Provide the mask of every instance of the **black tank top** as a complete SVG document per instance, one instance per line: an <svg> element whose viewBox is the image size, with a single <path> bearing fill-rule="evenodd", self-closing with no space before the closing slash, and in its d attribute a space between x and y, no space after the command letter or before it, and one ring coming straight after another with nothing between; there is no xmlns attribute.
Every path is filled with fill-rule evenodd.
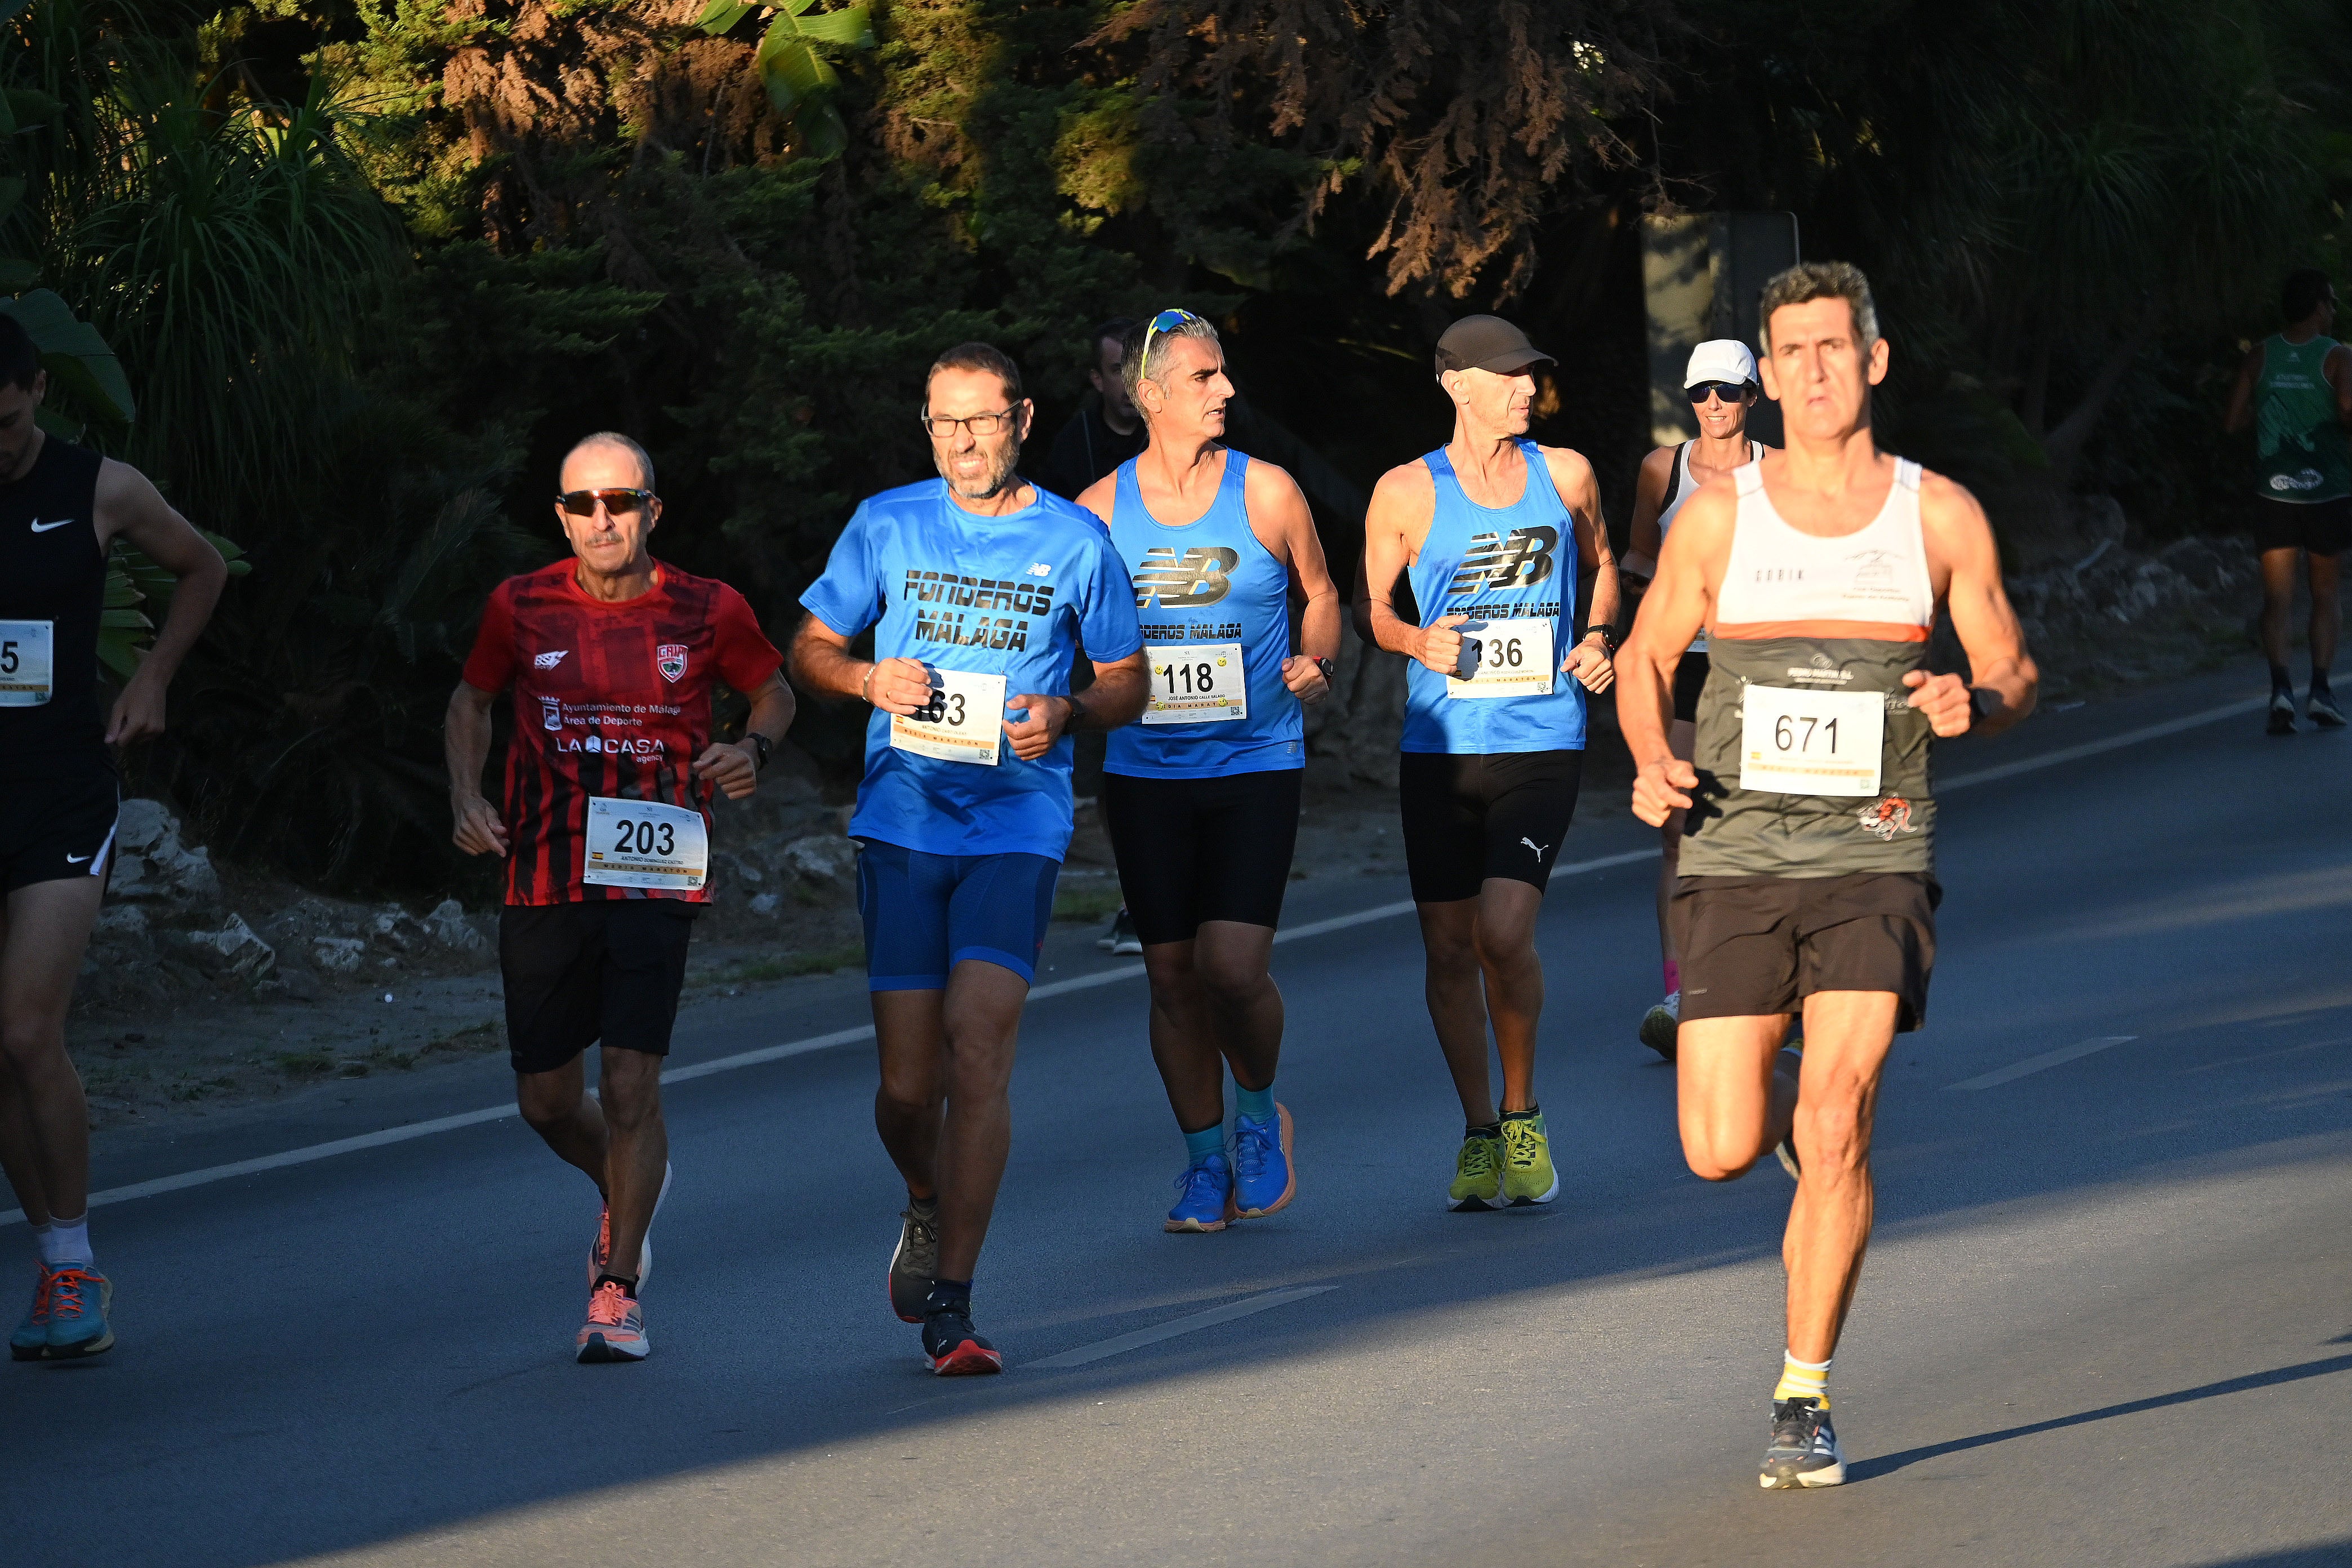
<svg viewBox="0 0 2352 1568"><path fill-rule="evenodd" d="M104 730L97 697L98 636L107 573L95 526L95 494L100 455L47 435L31 470L15 483L0 482L0 623L50 623L50 698L30 705L0 701L0 770L14 772L76 752L104 755ZM10 647L12 628L0 626L0 698L22 651Z"/></svg>

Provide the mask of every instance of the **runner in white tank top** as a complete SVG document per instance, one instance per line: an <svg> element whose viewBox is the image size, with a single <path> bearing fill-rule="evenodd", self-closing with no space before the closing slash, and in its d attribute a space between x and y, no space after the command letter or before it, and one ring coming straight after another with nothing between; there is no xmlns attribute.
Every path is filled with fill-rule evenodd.
<svg viewBox="0 0 2352 1568"><path fill-rule="evenodd" d="M2000 584L1997 548L1981 509L1961 487L1876 450L1870 426L1870 394L1889 359L1864 279L1843 263L1805 263L1766 285L1764 390L1781 404L1789 447L1701 489L1682 510L1620 661L1620 725L1638 766L1633 805L1653 826L1682 810L1687 826L1673 910L1684 978L1676 1065L1682 1146L1696 1174L1730 1181L1774 1150L1799 1183L1786 1234L1787 1349L1759 1481L1767 1489L1837 1485L1844 1479L1844 1458L1831 1421L1827 1375L1869 1236L1872 1195L1868 1144L1878 1081L1896 1032L1920 1026L1934 958L1933 814L1927 765L1934 740L2006 727L2031 710L2038 679ZM1675 670L1701 626L1711 631L1709 676L1698 705L1695 755L1676 757L1667 739ZM1975 684L1923 668L1937 600L1947 604ZM1804 1053L1780 1051L1790 1017L1803 1014Z"/></svg>
<svg viewBox="0 0 2352 1568"><path fill-rule="evenodd" d="M1685 389L1701 432L1696 439L1657 448L1646 458L1638 475L1629 553L1622 569L1625 576L1646 582L1675 517L1705 484L1753 462L1770 449L1746 436L1748 414L1758 399L1756 363L1746 343L1727 339L1704 342L1695 348L1686 365ZM1657 907L1665 994L1647 1011L1638 1030L1641 1040L1672 1061L1680 1004L1678 961L1667 913L1676 879L1683 823L1677 812L1663 828ZM1702 629L1677 668L1670 743L1678 757L1690 758L1697 699L1708 673L1707 643Z"/></svg>

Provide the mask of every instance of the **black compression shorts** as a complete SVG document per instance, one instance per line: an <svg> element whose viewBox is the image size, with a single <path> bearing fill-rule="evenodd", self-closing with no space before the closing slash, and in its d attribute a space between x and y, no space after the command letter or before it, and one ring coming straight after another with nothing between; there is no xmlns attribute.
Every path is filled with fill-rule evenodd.
<svg viewBox="0 0 2352 1568"><path fill-rule="evenodd" d="M564 1067L593 1043L665 1057L668 1054L697 905L673 899L615 899L541 906L507 905L500 914L499 948L511 1065L517 1073L542 1073Z"/></svg>
<svg viewBox="0 0 2352 1568"><path fill-rule="evenodd" d="M1724 876L1680 877L1668 910L1680 957L1681 1020L1797 1014L1804 997L1817 991L1892 992L1898 999L1898 1032L1916 1030L1923 1023L1936 950L1935 911L1941 889L1930 876L1906 873L1856 873L1811 879Z"/></svg>
<svg viewBox="0 0 2352 1568"><path fill-rule="evenodd" d="M1692 650L1684 652L1677 663L1673 686L1673 715L1676 721L1695 722L1700 696L1710 671L1710 658L1706 652Z"/></svg>
<svg viewBox="0 0 2352 1568"><path fill-rule="evenodd" d="M1194 779L1168 779L1106 773L1100 795L1126 903L1139 940L1147 945L1190 941L1203 921L1223 921L1270 927L1277 926L1292 863L1300 807L1303 771L1294 768Z"/></svg>
<svg viewBox="0 0 2352 1568"><path fill-rule="evenodd" d="M26 765L15 766L0 786L10 806L0 821L0 889L8 891L47 881L104 878L109 868L119 810L118 779L109 758L102 752L60 762L55 769L27 773Z"/></svg>
<svg viewBox="0 0 2352 1568"><path fill-rule="evenodd" d="M1580 781L1581 750L1486 754L1402 753L1400 788L1403 837L1412 896L1416 902L1449 902L1477 897L1486 879L1501 877L1545 889L1573 814Z"/></svg>
<svg viewBox="0 0 2352 1568"><path fill-rule="evenodd" d="M2309 503L2282 501L2264 497L2256 498L2252 525L2253 542L2258 553L2278 549L2302 549L2315 556L2336 556L2352 545L2352 498Z"/></svg>

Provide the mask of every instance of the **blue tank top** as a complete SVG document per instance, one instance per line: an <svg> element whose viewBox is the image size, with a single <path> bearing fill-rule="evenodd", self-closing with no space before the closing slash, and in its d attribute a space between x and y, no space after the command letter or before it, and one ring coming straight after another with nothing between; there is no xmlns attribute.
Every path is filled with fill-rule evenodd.
<svg viewBox="0 0 2352 1568"><path fill-rule="evenodd" d="M1152 702L1142 720L1110 732L1105 766L1109 773L1150 777L1196 778L1304 767L1301 703L1286 687L1280 669L1290 650L1287 570L1256 540L1244 506L1247 456L1229 449L1218 493L1203 516L1184 527L1166 527L1152 517L1139 494L1134 458L1118 467L1110 530L1113 544L1134 581L1138 613L1151 668ZM1246 713L1239 718L1202 717L1228 711L1245 692ZM1238 668L1230 649L1239 647Z"/></svg>
<svg viewBox="0 0 2352 1568"><path fill-rule="evenodd" d="M1407 709L1401 750L1410 752L1488 754L1583 749L1586 736L1585 690L1577 680L1556 668L1576 640L1570 624L1576 603L1578 561L1571 516L1557 491L1537 443L1521 437L1527 479L1520 498L1506 508L1486 508L1468 498L1443 447L1423 458L1434 479L1433 519L1409 576L1424 626L1450 615L1468 615L1475 620L1540 619L1551 622L1553 678L1550 694L1466 699L1449 697L1447 678L1414 660L1408 668Z"/></svg>

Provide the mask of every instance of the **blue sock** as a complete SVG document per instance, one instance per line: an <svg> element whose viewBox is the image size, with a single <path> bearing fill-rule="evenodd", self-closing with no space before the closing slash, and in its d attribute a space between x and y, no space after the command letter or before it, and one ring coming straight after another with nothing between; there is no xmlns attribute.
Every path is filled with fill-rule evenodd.
<svg viewBox="0 0 2352 1568"><path fill-rule="evenodd" d="M1277 1113L1271 1082L1262 1089L1253 1089L1235 1084L1238 1114L1262 1124L1276 1121Z"/></svg>
<svg viewBox="0 0 2352 1568"><path fill-rule="evenodd" d="M1189 1163L1197 1164L1211 1155L1223 1153L1224 1143L1223 1127L1220 1122L1199 1131L1183 1133Z"/></svg>

